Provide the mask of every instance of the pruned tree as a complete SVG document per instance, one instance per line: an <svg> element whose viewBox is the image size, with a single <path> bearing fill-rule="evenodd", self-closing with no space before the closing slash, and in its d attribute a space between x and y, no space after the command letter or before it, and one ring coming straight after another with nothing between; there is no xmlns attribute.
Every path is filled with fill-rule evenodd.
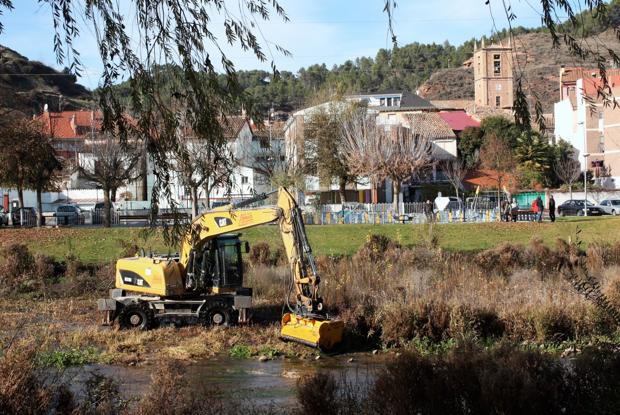
<svg viewBox="0 0 620 415"><path fill-rule="evenodd" d="M572 199L572 191L573 183L577 181L581 174L581 165L572 155L560 158L554 165L554 170L559 179L568 186L570 194L570 199Z"/></svg>
<svg viewBox="0 0 620 415"><path fill-rule="evenodd" d="M420 177L422 173L429 170L432 166L432 158L433 146L432 139L428 131L421 122L411 122L408 127L398 125L391 128L383 134L383 150L382 155L384 158L383 166L385 176L392 181L393 191L393 206L394 212L403 213L399 211L399 197L403 182L410 180L414 177Z"/></svg>
<svg viewBox="0 0 620 415"><path fill-rule="evenodd" d="M377 125L376 116L365 109L361 109L351 112L343 121L344 146L348 166L355 175L369 177L374 193L372 203L376 203L376 188L379 182L387 178L391 179L393 184L393 203L395 213L399 210L398 202L401 186L403 182L421 173L430 167L433 149L431 137L423 125L413 122L407 127L396 125L386 129L386 126Z"/></svg>
<svg viewBox="0 0 620 415"><path fill-rule="evenodd" d="M497 182L498 204L498 209L500 206L500 193L505 185L510 174L515 170L516 164L510 145L504 140L492 134L486 137L485 143L481 149L480 154L480 158L482 167L489 170L490 176Z"/></svg>
<svg viewBox="0 0 620 415"><path fill-rule="evenodd" d="M366 177L370 180L372 196L372 203L377 203L377 187L381 180L385 179L385 170L384 165L386 157L384 153L385 149L383 139L385 135L385 131L377 125L376 118L376 114L369 112L363 108L349 112L342 120L344 154L348 167L351 172L359 177Z"/></svg>
<svg viewBox="0 0 620 415"><path fill-rule="evenodd" d="M86 151L90 158L77 167L77 171L88 181L102 189L104 200L104 219L103 223L105 227L111 227L111 193L115 190L138 178L141 174L137 166L141 156L141 145L136 139L123 144L118 138L108 134L103 134L94 137L86 146Z"/></svg>
<svg viewBox="0 0 620 415"><path fill-rule="evenodd" d="M459 198L459 192L463 186L463 181L468 171L466 167L466 163L464 159L455 158L453 159L444 160L440 162L440 166L447 179L454 188L455 189L456 197Z"/></svg>

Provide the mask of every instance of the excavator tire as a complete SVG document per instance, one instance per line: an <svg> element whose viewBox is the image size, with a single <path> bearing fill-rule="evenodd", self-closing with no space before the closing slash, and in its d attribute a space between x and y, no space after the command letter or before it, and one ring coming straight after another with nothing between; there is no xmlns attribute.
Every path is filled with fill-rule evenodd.
<svg viewBox="0 0 620 415"><path fill-rule="evenodd" d="M200 313L200 319L202 324L207 327L212 326L222 326L227 327L234 324L236 322L235 318L236 312L228 305L222 302L215 302L206 307L207 308Z"/></svg>
<svg viewBox="0 0 620 415"><path fill-rule="evenodd" d="M120 329L129 329L148 330L154 326L154 316L152 310L149 309L148 304L144 303L138 303L125 306L118 317Z"/></svg>

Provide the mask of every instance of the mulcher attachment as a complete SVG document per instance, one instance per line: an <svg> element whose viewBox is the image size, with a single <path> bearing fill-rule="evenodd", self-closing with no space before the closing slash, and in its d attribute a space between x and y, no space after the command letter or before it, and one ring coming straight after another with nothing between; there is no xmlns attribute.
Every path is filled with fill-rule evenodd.
<svg viewBox="0 0 620 415"><path fill-rule="evenodd" d="M282 318L281 338L287 340L318 348L325 351L330 350L335 346L342 341L344 326L343 321L306 317L290 313L285 313Z"/></svg>

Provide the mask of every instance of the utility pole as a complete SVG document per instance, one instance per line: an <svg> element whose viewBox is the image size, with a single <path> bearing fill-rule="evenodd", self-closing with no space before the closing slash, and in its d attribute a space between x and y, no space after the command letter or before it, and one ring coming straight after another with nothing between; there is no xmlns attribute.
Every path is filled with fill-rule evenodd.
<svg viewBox="0 0 620 415"><path fill-rule="evenodd" d="M584 216L588 217L587 204L587 178L588 166L587 161L589 154L587 151L587 132L585 128L584 121L577 122L581 126L581 130L583 137L583 146L584 168Z"/></svg>

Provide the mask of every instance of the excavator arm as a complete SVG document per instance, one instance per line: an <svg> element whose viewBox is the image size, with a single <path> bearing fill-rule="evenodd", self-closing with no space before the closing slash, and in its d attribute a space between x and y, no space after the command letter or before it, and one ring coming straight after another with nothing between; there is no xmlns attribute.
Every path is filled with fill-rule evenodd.
<svg viewBox="0 0 620 415"><path fill-rule="evenodd" d="M286 188L282 187L278 191L277 205L270 207L239 209L240 205L228 205L206 213L195 220L183 245L180 260L181 266L186 266L191 259L192 252L207 240L221 234L233 232L277 221L291 271L291 289L295 295L295 302L293 307L289 304L290 292L285 296L290 311L282 316L281 338L324 349L331 349L342 340L344 325L342 321L330 320L326 314L319 293L320 279L305 229L301 212L294 198ZM249 201L252 202L267 198L266 194Z"/></svg>

